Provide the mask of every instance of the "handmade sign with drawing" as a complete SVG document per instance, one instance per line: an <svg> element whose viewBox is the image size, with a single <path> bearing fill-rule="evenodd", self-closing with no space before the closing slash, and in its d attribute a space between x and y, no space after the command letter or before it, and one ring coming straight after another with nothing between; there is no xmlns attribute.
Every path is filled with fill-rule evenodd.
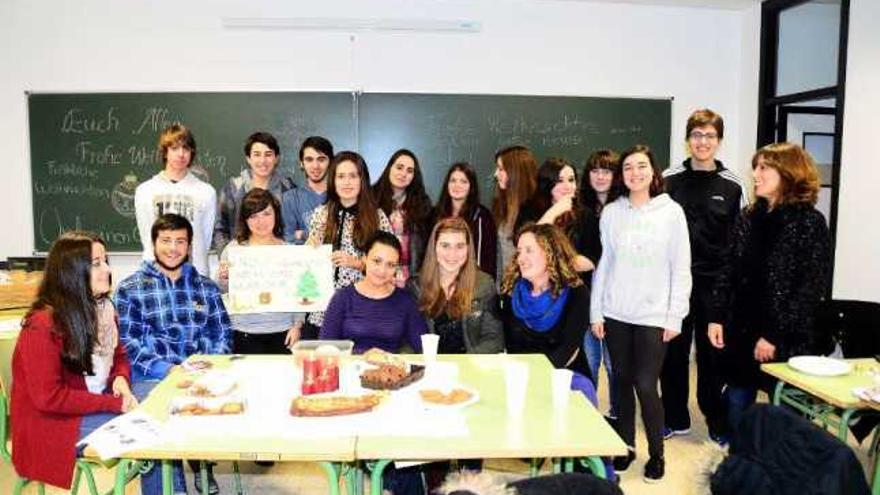
<svg viewBox="0 0 880 495"><path fill-rule="evenodd" d="M319 247L284 245L278 246L229 247L229 290L228 311L235 314L274 312L308 312L325 310L333 293L333 266L330 258L332 245L323 245Z"/></svg>

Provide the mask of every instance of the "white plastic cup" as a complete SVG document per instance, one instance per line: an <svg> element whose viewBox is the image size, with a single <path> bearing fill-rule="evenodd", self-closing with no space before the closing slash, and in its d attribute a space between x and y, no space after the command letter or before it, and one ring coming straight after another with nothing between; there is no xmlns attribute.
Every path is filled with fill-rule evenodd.
<svg viewBox="0 0 880 495"><path fill-rule="evenodd" d="M504 369L506 389L507 405L508 415L517 418L521 418L524 412L527 393L529 373L529 368L527 363L515 360L512 360L505 363Z"/></svg>
<svg viewBox="0 0 880 495"><path fill-rule="evenodd" d="M563 410L567 407L571 391L571 386L573 371L566 369L554 369L551 373L551 381L552 401L554 410L559 411Z"/></svg>
<svg viewBox="0 0 880 495"><path fill-rule="evenodd" d="M436 361L439 341L439 335L435 334L421 334L421 339L423 358L425 363L432 363Z"/></svg>

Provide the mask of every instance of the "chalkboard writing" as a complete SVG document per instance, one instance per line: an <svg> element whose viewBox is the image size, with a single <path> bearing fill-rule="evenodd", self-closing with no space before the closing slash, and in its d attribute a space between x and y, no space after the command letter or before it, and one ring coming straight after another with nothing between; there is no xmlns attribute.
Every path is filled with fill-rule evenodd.
<svg viewBox="0 0 880 495"><path fill-rule="evenodd" d="M447 167L455 161L468 161L478 169L482 201L489 204L492 194L493 155L499 148L516 143L529 146L540 160L552 156L566 157L581 170L587 154L601 146L621 150L639 142L650 145L664 168L669 160L671 100L543 96L313 93L98 93L90 94L29 94L29 110L35 250L45 252L60 233L73 227L95 231L104 237L111 251L140 251L140 242L134 219L133 200L135 187L160 171L162 164L156 144L159 132L172 123L181 122L194 131L198 149L191 171L218 189L247 166L243 154L244 139L257 129L275 134L282 148L282 169L297 171L297 151L303 139L313 134L330 138L336 150L359 149L365 157L375 182L391 154L400 147L410 148L419 156L429 194L436 199Z"/></svg>
<svg viewBox="0 0 880 495"><path fill-rule="evenodd" d="M621 150L638 143L650 145L663 168L668 165L670 140L671 100L541 96L395 94L364 94L359 99L359 137L362 151L371 168L381 170L396 148L407 147L419 157L429 194L436 199L448 166L457 161L468 161L477 169L482 202L489 204L493 191L494 153L502 147L518 144L530 147L539 161L552 156L567 158L581 172L586 158L593 150L604 147Z"/></svg>
<svg viewBox="0 0 880 495"><path fill-rule="evenodd" d="M282 151L282 167L291 172L298 169L297 152L303 139L314 134L327 136L341 149L354 147L353 96L348 93L176 93L129 94L29 94L29 107L35 248L45 252L59 233L72 228L88 229L102 235L112 251L138 251L141 246L134 218L133 199L136 186L159 172L163 165L156 145L159 133L170 124L180 121L193 130L199 148L191 171L218 189L245 167L243 144L248 135L258 130L270 131L278 138Z"/></svg>

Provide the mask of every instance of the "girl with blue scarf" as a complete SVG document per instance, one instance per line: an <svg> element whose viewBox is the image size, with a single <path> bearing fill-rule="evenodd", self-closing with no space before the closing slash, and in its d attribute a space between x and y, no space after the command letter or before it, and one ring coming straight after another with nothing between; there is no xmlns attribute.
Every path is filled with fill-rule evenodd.
<svg viewBox="0 0 880 495"><path fill-rule="evenodd" d="M572 263L577 255L568 238L558 227L551 225L526 224L519 232L516 241L516 254L507 268L502 284L501 314L505 332L505 341L509 353L540 353L546 355L554 367L569 369L590 378L589 368L581 347L589 318L589 292Z"/></svg>

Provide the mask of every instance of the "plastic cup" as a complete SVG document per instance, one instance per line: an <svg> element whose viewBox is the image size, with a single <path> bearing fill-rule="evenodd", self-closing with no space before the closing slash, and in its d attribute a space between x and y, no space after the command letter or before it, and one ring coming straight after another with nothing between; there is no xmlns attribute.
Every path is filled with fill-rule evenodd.
<svg viewBox="0 0 880 495"><path fill-rule="evenodd" d="M563 410L567 407L571 391L571 386L573 371L566 369L554 369L551 373L551 380L552 402L555 411Z"/></svg>
<svg viewBox="0 0 880 495"><path fill-rule="evenodd" d="M529 368L527 363L520 361L512 360L505 363L504 368L508 415L517 418L521 418L524 412L527 393L529 373Z"/></svg>
<svg viewBox="0 0 880 495"><path fill-rule="evenodd" d="M433 334L422 334L421 339L423 358L425 363L432 363L436 361L439 341L439 335Z"/></svg>

